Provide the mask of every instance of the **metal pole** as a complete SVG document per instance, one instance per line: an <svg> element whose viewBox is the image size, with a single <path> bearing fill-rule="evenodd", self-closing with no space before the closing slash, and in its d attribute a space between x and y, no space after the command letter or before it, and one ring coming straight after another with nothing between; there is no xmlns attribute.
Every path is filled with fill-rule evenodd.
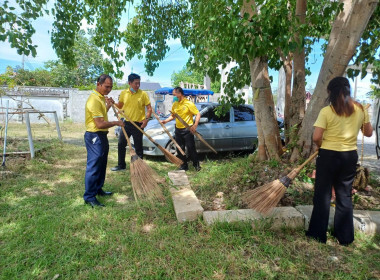
<svg viewBox="0 0 380 280"><path fill-rule="evenodd" d="M26 114L26 123L28 135L29 145L30 150L31 158L33 158L35 157L35 153L33 141L31 129L29 114L29 112L25 112Z"/></svg>
<svg viewBox="0 0 380 280"><path fill-rule="evenodd" d="M57 116L57 112L55 110L54 115L56 126L56 128L58 135L59 140L63 141L62 140L61 132L60 130L59 121Z"/></svg>
<svg viewBox="0 0 380 280"><path fill-rule="evenodd" d="M6 150L7 135L8 121L9 102L9 100L7 100L6 112L5 129L4 140L3 157L2 166L5 166Z"/></svg>

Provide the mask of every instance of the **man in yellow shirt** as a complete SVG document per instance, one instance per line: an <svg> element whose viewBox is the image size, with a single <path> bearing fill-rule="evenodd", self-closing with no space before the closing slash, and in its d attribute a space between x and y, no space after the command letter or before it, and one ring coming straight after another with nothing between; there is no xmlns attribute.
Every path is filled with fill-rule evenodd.
<svg viewBox="0 0 380 280"><path fill-rule="evenodd" d="M140 76L136 74L129 74L128 79L129 89L122 91L119 97L119 101L116 105L118 108L122 109L129 118L143 130L146 126L152 113L152 109L148 95L146 92L140 89ZM134 147L137 155L141 158L143 158L143 134L132 124L128 121L124 121L124 126L127 133L128 137L133 137ZM126 170L126 161L125 161L127 141L123 133L119 133L118 150L118 165L110 169L113 171ZM145 108L147 112L145 115Z"/></svg>
<svg viewBox="0 0 380 280"><path fill-rule="evenodd" d="M104 184L109 147L107 135L108 133L108 128L118 125L120 126L124 125L122 121L108 121L107 112L114 101L110 98L106 97L112 89L113 84L112 79L110 76L103 74L97 80L97 87L90 95L86 103L85 110L85 119L86 131L84 137L87 153L87 163L85 177L85 185L84 202L94 207L100 207L105 206L96 199L96 195L104 196L113 194L111 192L104 191L102 188Z"/></svg>
<svg viewBox="0 0 380 280"><path fill-rule="evenodd" d="M172 112L176 113L190 126L190 130L186 129L184 125L176 118L175 139L183 151L186 148L190 158L196 171L200 171L201 169L199 162L198 155L195 146L195 142L193 133L195 132L200 120L200 113L194 103L185 98L184 92L181 87L176 87L173 91L173 95L179 99L175 102L172 107ZM177 150L178 157L184 162L180 169L181 170L188 170L187 158L184 156ZM164 124L174 119L173 115L162 121ZM192 120L195 115L195 121Z"/></svg>

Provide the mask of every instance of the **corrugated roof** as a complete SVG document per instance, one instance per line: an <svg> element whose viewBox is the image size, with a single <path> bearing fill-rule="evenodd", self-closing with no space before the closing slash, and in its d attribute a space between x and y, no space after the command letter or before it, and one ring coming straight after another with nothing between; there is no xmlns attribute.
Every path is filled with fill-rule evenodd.
<svg viewBox="0 0 380 280"><path fill-rule="evenodd" d="M155 91L156 90L161 88L161 87L160 83L152 82L141 82L140 85L140 89L145 90Z"/></svg>

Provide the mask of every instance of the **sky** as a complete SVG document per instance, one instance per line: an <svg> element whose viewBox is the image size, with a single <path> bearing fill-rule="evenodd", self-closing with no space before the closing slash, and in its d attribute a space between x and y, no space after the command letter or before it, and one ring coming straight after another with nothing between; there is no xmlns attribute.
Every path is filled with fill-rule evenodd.
<svg viewBox="0 0 380 280"><path fill-rule="evenodd" d="M130 61L126 62L126 64L122 69L125 74L125 79L132 71L140 75L144 81L160 82L162 86L171 86L171 76L173 72L181 70L185 65L190 55L182 47L179 40L170 40L168 43L170 50L166 55L165 59L156 70L153 77L148 76L145 72L144 67L144 60L139 60L135 58ZM52 28L53 18L50 16L45 16L34 21L33 25L37 32L32 36L33 44L38 45L36 57L29 56L24 58L24 65L25 69L32 70L43 67L45 61L58 59L52 47L50 41L50 33ZM23 58L17 54L16 50L11 48L9 42L0 42L0 73L4 72L7 66L21 66ZM124 27L127 23L129 18L133 17L134 13L131 8L131 13L125 15L121 22L121 27ZM83 21L82 24L82 29L87 30L85 29L92 28Z"/></svg>
<svg viewBox="0 0 380 280"><path fill-rule="evenodd" d="M135 57L130 61L126 62L126 64L122 69L125 74L123 81L125 81L127 76L133 71L141 76L143 81L159 82L163 86L171 86L171 76L174 71L177 72L184 67L189 58L188 52L182 48L179 40L170 40L168 43L170 50L167 54L165 59L162 61L152 77L147 75L144 69L144 60L139 60ZM34 21L33 25L37 31L32 38L34 44L38 45L36 57L29 56L24 58L24 65L25 69L33 70L37 68L43 67L45 61L57 59L55 52L52 47L50 41L50 32L52 28L53 18L49 15ZM313 48L307 65L310 69L312 74L306 78L306 89L314 88L318 78L319 71L321 67L323 59L322 54L321 43L317 43ZM14 67L22 64L22 56L18 55L15 49L10 48L9 42L0 42L0 73L3 73L8 65ZM358 99L366 99L366 93L370 91L370 77L368 74L365 79L358 82ZM132 6L128 13L124 15L121 21L121 28L125 27L129 19L133 17L135 13ZM275 89L278 87L278 71L270 70L269 74L273 77L272 88ZM82 22L82 28L85 29L89 27L86 22Z"/></svg>

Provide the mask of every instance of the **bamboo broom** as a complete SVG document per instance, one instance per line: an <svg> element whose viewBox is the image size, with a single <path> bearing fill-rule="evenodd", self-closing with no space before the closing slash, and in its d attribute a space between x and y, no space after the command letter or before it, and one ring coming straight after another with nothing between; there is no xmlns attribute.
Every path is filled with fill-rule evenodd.
<svg viewBox="0 0 380 280"><path fill-rule="evenodd" d="M216 154L217 154L216 150L205 140L204 139L201 135L201 134L196 131L195 130L194 135L202 142L211 150ZM190 127L178 114L171 111L169 111L172 115L176 117L187 129L190 129Z"/></svg>
<svg viewBox="0 0 380 280"><path fill-rule="evenodd" d="M369 172L368 168L367 168L363 166L364 148L364 141L365 125L365 121L363 117L362 132L361 155L361 159L360 163L357 163L356 170L356 172L353 183L352 182L352 187L358 190L359 191L363 190L367 187L370 175ZM363 107L367 110L370 106L370 103Z"/></svg>
<svg viewBox="0 0 380 280"><path fill-rule="evenodd" d="M243 201L251 208L261 213L266 214L270 213L272 209L276 206L282 197L292 181L307 164L317 156L318 152L317 151L309 157L305 162L298 167L294 169L287 175L281 178L271 182L252 190L247 191L243 195Z"/></svg>
<svg viewBox="0 0 380 280"><path fill-rule="evenodd" d="M169 131L165 126L160 120L158 116L157 116L155 112L153 112L153 114L164 130L170 138L181 153L184 156L186 156L185 152L182 149L175 140L172 136Z"/></svg>
<svg viewBox="0 0 380 280"><path fill-rule="evenodd" d="M142 129L132 121L131 120L126 114L114 105L112 105L118 112L119 114L123 116L142 133L158 148L160 149L168 160L179 167L183 164L183 161L172 154L156 142L155 142L153 138L151 137Z"/></svg>
<svg viewBox="0 0 380 280"><path fill-rule="evenodd" d="M140 198L146 197L150 199L156 198L160 200L164 199L160 186L156 183L162 180L154 170L144 161L137 155L135 151L132 147L130 140L126 132L124 127L121 127L128 144L131 158L130 165L130 172L132 188L136 202ZM120 120L114 105L112 107L114 111L116 117Z"/></svg>

